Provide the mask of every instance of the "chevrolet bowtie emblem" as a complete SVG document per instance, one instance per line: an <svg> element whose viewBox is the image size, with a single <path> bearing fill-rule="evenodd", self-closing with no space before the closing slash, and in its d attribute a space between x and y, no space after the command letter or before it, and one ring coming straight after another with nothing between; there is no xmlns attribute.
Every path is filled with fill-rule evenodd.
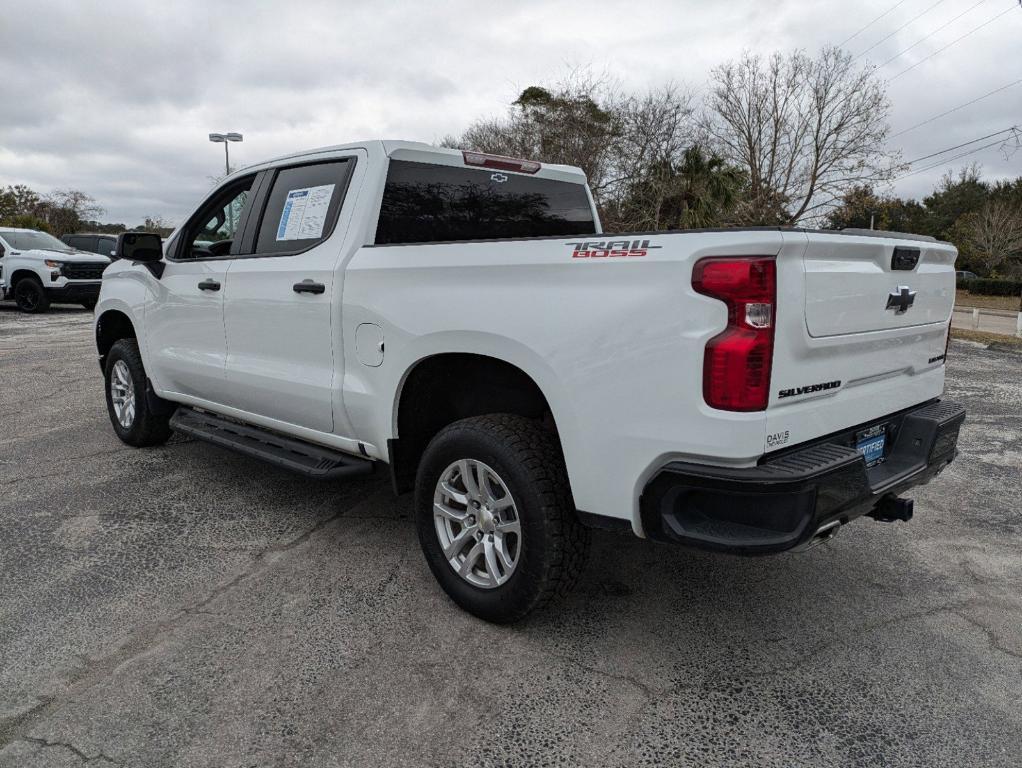
<svg viewBox="0 0 1022 768"><path fill-rule="evenodd" d="M895 314L904 314L915 302L916 292L911 290L908 286L898 286L898 288L890 293L887 298L886 309L895 309Z"/></svg>

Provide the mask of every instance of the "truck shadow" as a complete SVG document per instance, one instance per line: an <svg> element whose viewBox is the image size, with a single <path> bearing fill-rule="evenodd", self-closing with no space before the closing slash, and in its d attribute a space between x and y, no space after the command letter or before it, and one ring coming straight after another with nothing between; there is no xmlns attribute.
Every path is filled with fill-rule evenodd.
<svg viewBox="0 0 1022 768"><path fill-rule="evenodd" d="M413 496L393 496L385 466L374 476L350 481L313 482L249 458L176 436L168 448L148 455L158 474L168 473L169 488L177 488L181 476L217 484L219 501L193 523L217 531L220 517L233 519L241 507L249 524L261 528L288 520L286 539L314 529L318 578L329 584L340 606L363 602L374 588L351 573L367 573L385 566L396 574L391 593L370 598L390 619L405 622L407 631L444 647L453 642L484 652L495 642L507 642L529 658L557 657L597 668L623 668L636 678L653 682L665 673L672 684L688 685L707 676L755 677L794 667L805 659L875 641L873 629L899 623L905 617L928 617L934 609L953 602L959 590L934 576L911 548L907 525L856 521L832 541L803 553L749 557L703 552L603 531L593 531L589 562L575 589L513 626L493 626L462 611L440 589L421 554L415 529ZM279 575L301 565L293 561Z"/></svg>
<svg viewBox="0 0 1022 768"><path fill-rule="evenodd" d="M706 552L641 539L631 534L593 530L589 562L574 591L518 626L528 632L543 632L566 621L576 627L602 627L627 622L637 632L678 631L679 623L709 631L714 625L737 642L761 642L766 635L777 640L790 635L793 627L805 637L812 626L829 637L826 627L845 620L858 624L871 615L888 615L894 606L929 590L923 575L904 572L909 555L899 535L905 525L881 524L865 519L853 522L835 540L802 553L749 557ZM215 467L224 492L237 497L252 493L251 478L258 471L263 486L272 485L275 497L304 500L300 506L310 511L335 508L339 519L389 520L396 524L386 528L392 538L385 546L391 555L417 564L406 576L417 580L411 591L439 591L423 561L414 532L414 496L393 496L386 466L365 480L312 482L246 457L178 437L173 442L182 443L178 457L183 463ZM449 611L460 613L452 603Z"/></svg>
<svg viewBox="0 0 1022 768"><path fill-rule="evenodd" d="M34 314L30 313L22 312L13 301L5 300L0 300L0 315L11 315L25 318L26 320L34 317L44 318L48 315L52 315L69 316L73 315L92 316L93 310L87 309L79 305L65 305L53 304L43 313Z"/></svg>

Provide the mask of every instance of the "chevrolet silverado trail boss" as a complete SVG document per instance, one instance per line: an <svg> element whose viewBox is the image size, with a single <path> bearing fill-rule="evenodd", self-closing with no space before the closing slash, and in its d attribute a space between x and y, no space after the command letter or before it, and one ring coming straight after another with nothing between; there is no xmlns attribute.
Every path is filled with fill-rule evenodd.
<svg viewBox="0 0 1022 768"><path fill-rule="evenodd" d="M0 298L13 298L18 308L24 312L35 313L47 311L51 302L77 303L89 309L95 307L99 294L103 272L111 262L110 258L81 250L68 245L47 233L29 229L0 228Z"/></svg>
<svg viewBox="0 0 1022 768"><path fill-rule="evenodd" d="M122 441L135 446L160 445L175 430L320 479L359 475L386 463L396 492L413 491L417 531L428 565L446 592L461 607L490 621L512 622L571 586L583 570L591 527L628 530L641 537L719 551L756 554L806 548L862 514L886 521L911 517L912 502L897 495L930 479L953 460L964 409L941 398L955 283L955 248L931 239L888 233L769 228L604 234L583 173L575 168L402 142L370 141L293 155L236 172L216 188L163 246L155 235L125 233L104 279L94 327L112 426Z"/></svg>

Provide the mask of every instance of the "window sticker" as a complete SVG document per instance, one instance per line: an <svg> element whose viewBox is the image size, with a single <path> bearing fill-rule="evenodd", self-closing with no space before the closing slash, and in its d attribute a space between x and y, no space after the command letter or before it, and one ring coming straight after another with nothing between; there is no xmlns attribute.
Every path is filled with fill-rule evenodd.
<svg viewBox="0 0 1022 768"><path fill-rule="evenodd" d="M276 234L276 241L315 239L322 237L327 212L336 184L328 184L319 186L290 190L287 195Z"/></svg>

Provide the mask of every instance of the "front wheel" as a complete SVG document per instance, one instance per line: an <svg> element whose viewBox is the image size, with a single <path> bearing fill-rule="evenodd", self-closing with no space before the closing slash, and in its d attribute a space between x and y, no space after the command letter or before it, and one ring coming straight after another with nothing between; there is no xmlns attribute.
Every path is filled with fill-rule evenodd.
<svg viewBox="0 0 1022 768"><path fill-rule="evenodd" d="M447 594L463 609L489 622L508 623L516 621L572 588L584 569L589 547L589 532L577 519L561 452L555 435L534 420L510 414L495 414L456 421L435 436L424 453L417 473L415 506L418 535L429 567Z"/></svg>
<svg viewBox="0 0 1022 768"><path fill-rule="evenodd" d="M17 307L22 311L28 313L38 313L45 312L49 307L49 299L40 281L34 277L25 277L14 286L14 296Z"/></svg>
<svg viewBox="0 0 1022 768"><path fill-rule="evenodd" d="M124 443L137 447L155 446L166 442L172 434L169 424L169 414L156 413L151 408L146 393L147 379L136 340L129 338L118 340L108 353L105 367L106 397L110 419L116 434Z"/></svg>

